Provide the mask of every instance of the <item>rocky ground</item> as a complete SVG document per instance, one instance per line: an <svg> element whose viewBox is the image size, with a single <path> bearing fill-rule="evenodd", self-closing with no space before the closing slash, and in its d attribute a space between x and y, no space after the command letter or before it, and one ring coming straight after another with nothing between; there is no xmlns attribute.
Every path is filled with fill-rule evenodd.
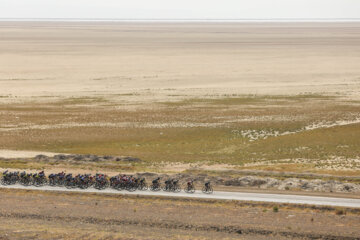
<svg viewBox="0 0 360 240"><path fill-rule="evenodd" d="M57 163L58 162L64 161L71 162L94 162L111 161L115 161L120 162L118 161L129 162L138 162L142 161L138 158L127 156L100 156L89 154L85 155L77 154L58 154L51 157L44 155L39 155L35 156L34 160L39 160Z"/></svg>

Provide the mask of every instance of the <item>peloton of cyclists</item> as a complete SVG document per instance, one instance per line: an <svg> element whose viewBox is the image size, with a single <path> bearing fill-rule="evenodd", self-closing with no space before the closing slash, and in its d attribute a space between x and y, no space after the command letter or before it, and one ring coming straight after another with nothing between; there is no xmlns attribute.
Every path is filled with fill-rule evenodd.
<svg viewBox="0 0 360 240"><path fill-rule="evenodd" d="M74 177L71 173L66 174L64 171L56 174L52 172L47 178L44 171L41 171L37 173L26 173L25 171L19 172L10 172L7 170L2 173L1 183L6 185L18 183L25 185L29 185L33 184L39 186L46 184L53 186L59 186L87 188L93 186L99 189L103 189L110 186L112 188L119 190L125 190L131 191L140 190L145 190L149 189L153 191L157 191L161 190L168 191L177 192L181 191L180 180L175 178L169 178L164 181L165 185L161 186L160 177L154 179L149 186L146 183L146 179L143 177L121 174L114 176L110 178L106 175L101 173L96 173L96 175L86 174L78 174ZM194 193L195 191L194 179L188 179L183 187L183 190L188 193ZM213 191L210 181L205 181L202 190L205 193L212 193Z"/></svg>

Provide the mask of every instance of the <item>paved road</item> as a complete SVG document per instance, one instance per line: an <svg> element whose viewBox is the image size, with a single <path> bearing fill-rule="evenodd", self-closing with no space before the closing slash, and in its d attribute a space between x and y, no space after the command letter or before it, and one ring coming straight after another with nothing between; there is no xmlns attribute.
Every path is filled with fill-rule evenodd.
<svg viewBox="0 0 360 240"><path fill-rule="evenodd" d="M184 192L176 193L172 193L160 191L159 192L143 191L127 192L129 191L119 191L112 189L99 190L92 188L83 190L81 189L69 189L62 187L56 187L46 186L40 187L30 186L26 187L21 185L14 185L6 186L0 185L0 188L21 189L41 190L50 191L84 192L93 193L103 193L118 194L133 195L156 196L165 196L191 198L208 199L231 200L265 202L283 203L302 204L347 207L360 208L360 199L341 198L329 197L307 196L296 195L276 194L255 193L237 192L225 192L217 191L210 195L197 191L191 195Z"/></svg>

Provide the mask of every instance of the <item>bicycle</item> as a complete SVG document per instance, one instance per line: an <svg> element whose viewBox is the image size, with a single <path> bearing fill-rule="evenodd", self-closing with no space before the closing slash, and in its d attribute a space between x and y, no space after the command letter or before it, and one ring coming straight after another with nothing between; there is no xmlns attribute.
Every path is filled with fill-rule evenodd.
<svg viewBox="0 0 360 240"><path fill-rule="evenodd" d="M213 193L213 189L210 183L211 182L206 182L202 189L202 192L206 194L211 194Z"/></svg>
<svg viewBox="0 0 360 240"><path fill-rule="evenodd" d="M172 186L171 190L174 192L181 192L181 188L179 184L179 180L176 180L172 182Z"/></svg>
<svg viewBox="0 0 360 240"><path fill-rule="evenodd" d="M162 188L160 182L159 183L160 178L156 178L158 179L153 180L151 185L150 186L150 190L153 191L160 191Z"/></svg>
<svg viewBox="0 0 360 240"><path fill-rule="evenodd" d="M184 191L187 193L193 193L195 192L195 188L194 185L193 180L189 180L191 181L188 181L184 187Z"/></svg>
<svg viewBox="0 0 360 240"><path fill-rule="evenodd" d="M140 181L138 188L139 190L144 191L148 189L148 188L145 178L142 178Z"/></svg>

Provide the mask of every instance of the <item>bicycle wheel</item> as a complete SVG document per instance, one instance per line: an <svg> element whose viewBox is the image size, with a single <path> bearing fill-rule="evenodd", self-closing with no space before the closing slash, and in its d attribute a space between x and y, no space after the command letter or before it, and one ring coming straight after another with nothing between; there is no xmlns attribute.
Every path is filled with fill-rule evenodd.
<svg viewBox="0 0 360 240"><path fill-rule="evenodd" d="M121 191L122 190L121 185L122 184L118 183L114 185L114 189L119 190L117 191Z"/></svg>
<svg viewBox="0 0 360 240"><path fill-rule="evenodd" d="M184 184L183 186L184 192L188 193L188 188L187 184Z"/></svg>
<svg viewBox="0 0 360 240"><path fill-rule="evenodd" d="M159 185L154 185L156 186L152 185L152 187L151 191L158 191L162 190L162 187Z"/></svg>
<svg viewBox="0 0 360 240"><path fill-rule="evenodd" d="M144 183L140 185L139 190L144 191L146 191L148 189L148 185L147 187L146 183Z"/></svg>
<svg viewBox="0 0 360 240"><path fill-rule="evenodd" d="M42 182L43 187L44 185L48 185L48 179L44 178Z"/></svg>
<svg viewBox="0 0 360 240"><path fill-rule="evenodd" d="M55 181L52 179L50 179L49 182L49 186L55 186Z"/></svg>
<svg viewBox="0 0 360 240"><path fill-rule="evenodd" d="M136 190L138 188L134 185L129 185L127 189L127 191L132 192Z"/></svg>
<svg viewBox="0 0 360 240"><path fill-rule="evenodd" d="M25 183L25 186L30 186L31 184L31 180L27 180Z"/></svg>

